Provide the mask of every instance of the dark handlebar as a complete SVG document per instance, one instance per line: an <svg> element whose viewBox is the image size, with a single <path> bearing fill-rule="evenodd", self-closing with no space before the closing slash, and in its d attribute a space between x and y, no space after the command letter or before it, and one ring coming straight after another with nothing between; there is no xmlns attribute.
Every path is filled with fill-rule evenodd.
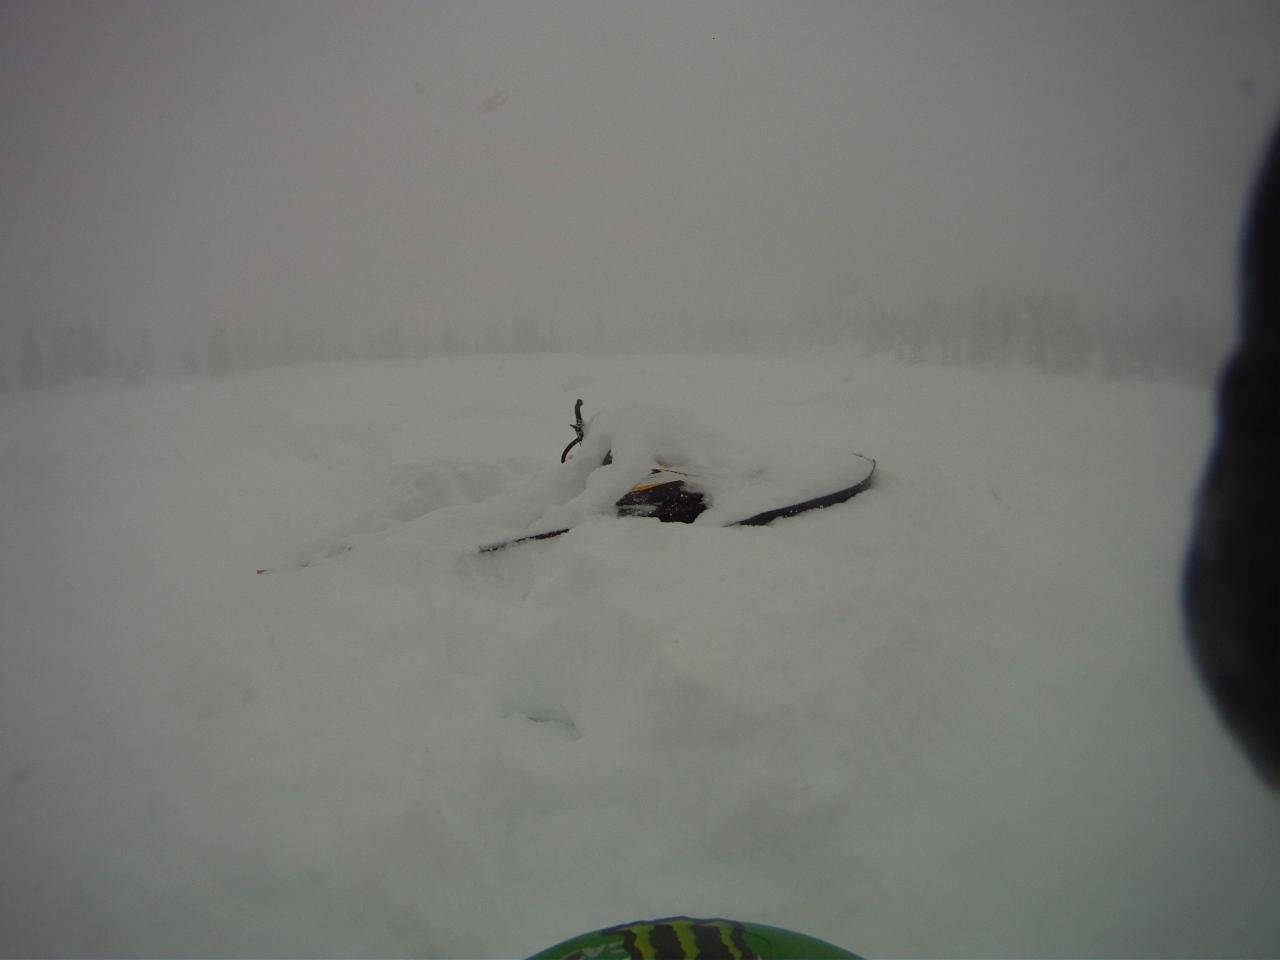
<svg viewBox="0 0 1280 960"><path fill-rule="evenodd" d="M582 442L584 438L584 426L581 413L583 401L580 397L576 402L575 407L575 423L569 425L575 430L576 436L563 450L560 459L561 463L565 463L570 452L574 447Z"/></svg>

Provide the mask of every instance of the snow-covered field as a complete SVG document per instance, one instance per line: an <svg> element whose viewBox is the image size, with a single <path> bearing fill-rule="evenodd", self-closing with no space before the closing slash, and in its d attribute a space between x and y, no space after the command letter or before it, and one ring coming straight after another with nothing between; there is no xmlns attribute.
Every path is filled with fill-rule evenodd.
<svg viewBox="0 0 1280 960"><path fill-rule="evenodd" d="M901 365L836 355L818 358L510 356L296 367L210 379L81 385L0 402L0 952L7 954L516 957L588 928L664 914L723 915L801 929L871 956L1280 954L1280 806L1254 780L1197 689L1181 641L1175 590L1191 492L1210 430L1209 393L1177 384L1046 378L1030 372ZM583 522L568 536L480 557L476 545L520 533L576 491L557 459L577 396L589 412L655 400L691 414L672 423L673 441L737 464L853 449L878 458L877 486L844 505L756 529L593 516L589 497L563 508Z"/></svg>

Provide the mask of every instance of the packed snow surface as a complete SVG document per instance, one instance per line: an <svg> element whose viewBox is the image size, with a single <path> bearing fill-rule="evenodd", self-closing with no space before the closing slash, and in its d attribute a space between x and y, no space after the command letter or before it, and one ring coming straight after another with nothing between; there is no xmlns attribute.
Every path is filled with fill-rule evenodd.
<svg viewBox="0 0 1280 960"><path fill-rule="evenodd" d="M898 365L856 358L525 356L318 366L7 396L0 405L0 942L6 955L519 956L586 929L653 915L722 915L800 929L868 955L1275 955L1280 952L1280 806L1253 778L1198 690L1180 638L1175 590L1193 486L1210 432L1208 392L1164 383L1042 377L1029 371ZM611 504L655 462L691 467L745 495L824 482L833 458L858 452L879 460L875 486L846 504L757 528L722 528L716 512L689 526L612 516ZM598 416L573 461L557 463L576 397ZM560 525L570 534L482 556L478 545Z"/></svg>

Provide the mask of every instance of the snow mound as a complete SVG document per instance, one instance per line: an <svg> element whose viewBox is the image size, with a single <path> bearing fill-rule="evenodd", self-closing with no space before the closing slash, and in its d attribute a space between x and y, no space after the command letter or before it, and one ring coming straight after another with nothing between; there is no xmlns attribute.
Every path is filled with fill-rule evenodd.
<svg viewBox="0 0 1280 960"><path fill-rule="evenodd" d="M706 480L734 475L748 469L741 460L736 460L714 430L701 422L695 414L675 407L641 402L632 402L608 406L587 421L584 441L555 473L560 493L570 495L567 501L550 505L527 532L534 533L576 526L590 516L613 516L616 502L657 466L672 466Z"/></svg>
<svg viewBox="0 0 1280 960"><path fill-rule="evenodd" d="M533 534L575 527L591 517L616 515L616 502L658 467L668 467L687 475L686 486L705 494L709 508L694 522L706 526L723 526L772 509L818 497L853 485L865 477L872 463L866 458L845 449L830 450L798 443L768 444L734 441L689 409L650 403L633 402L609 405L587 421L584 440L567 462L550 468L513 495L535 510L540 502L543 509L523 532Z"/></svg>
<svg viewBox="0 0 1280 960"><path fill-rule="evenodd" d="M377 535L440 510L482 502L497 495L509 487L514 477L527 473L528 465L524 461L508 460L496 463L439 461L400 466L386 484L386 492L368 509L324 534L296 547L287 554L285 568L307 568L318 561L341 557Z"/></svg>

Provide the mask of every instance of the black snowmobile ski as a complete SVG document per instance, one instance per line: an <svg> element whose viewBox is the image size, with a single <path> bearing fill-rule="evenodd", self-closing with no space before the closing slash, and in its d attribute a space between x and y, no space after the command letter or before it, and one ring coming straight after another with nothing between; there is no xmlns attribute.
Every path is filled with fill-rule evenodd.
<svg viewBox="0 0 1280 960"><path fill-rule="evenodd" d="M498 551L517 544L538 540L552 539L568 532L571 528L563 528L545 532L527 535L508 540L491 543L480 547L478 553L486 553Z"/></svg>
<svg viewBox="0 0 1280 960"><path fill-rule="evenodd" d="M791 505L765 511L741 520L729 523L724 526L757 526L766 525L777 519L791 517L811 510L824 508L839 504L866 490L871 486L875 471L876 461L870 458L870 471L861 481L843 489Z"/></svg>
<svg viewBox="0 0 1280 960"><path fill-rule="evenodd" d="M685 482L698 479L680 470L663 465L652 468L650 474L616 502L617 515L627 517L651 517L662 522L691 523L707 509L709 505L703 492ZM871 487L877 462L872 458L858 457L867 464L865 473L856 483L832 492L754 514L722 526L764 526L776 520L843 503ZM522 536L481 546L479 553L495 552L520 543L556 538L573 528L566 527ZM584 431L581 410L583 401L579 399L575 406L575 423L571 425L577 436L562 453L561 462L565 462L572 448L583 441ZM602 466L612 462L612 454L606 454Z"/></svg>
<svg viewBox="0 0 1280 960"><path fill-rule="evenodd" d="M856 484L819 497L761 512L743 519L724 524L723 527L748 526L764 526L775 520L791 517L816 509L821 509L839 504L870 488L874 474L875 461L871 460L872 472ZM481 546L478 552L485 553L499 551L507 547L531 541L553 539L568 532L573 528L563 528L518 537ZM691 522L702 509L687 519L681 519L664 513L643 513L633 510L635 491L618 500L619 516L652 516L663 522ZM696 497L698 502L702 502L702 494L681 489L663 492L667 502L675 506L673 512L678 512L684 498ZM664 486L683 488L682 482L677 481Z"/></svg>

